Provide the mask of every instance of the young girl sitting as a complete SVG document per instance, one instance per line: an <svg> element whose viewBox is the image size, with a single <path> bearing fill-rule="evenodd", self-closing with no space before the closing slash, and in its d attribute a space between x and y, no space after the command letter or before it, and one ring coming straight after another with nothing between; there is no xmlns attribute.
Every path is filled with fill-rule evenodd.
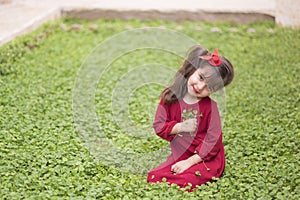
<svg viewBox="0 0 300 200"><path fill-rule="evenodd" d="M225 162L224 147L222 141L222 133L220 116L216 102L208 96L232 82L234 75L233 66L225 57L218 55L217 48L213 53L209 53L206 49L201 46L195 46L190 51L187 58L176 74L173 84L165 89L161 94L161 100L158 106L153 124L153 128L158 136L170 142L171 153L168 157L166 161L148 173L147 181L155 183L165 181L171 184L173 183L183 187L190 185L192 189L199 185L212 181L213 177L217 178L221 176L224 170Z"/></svg>

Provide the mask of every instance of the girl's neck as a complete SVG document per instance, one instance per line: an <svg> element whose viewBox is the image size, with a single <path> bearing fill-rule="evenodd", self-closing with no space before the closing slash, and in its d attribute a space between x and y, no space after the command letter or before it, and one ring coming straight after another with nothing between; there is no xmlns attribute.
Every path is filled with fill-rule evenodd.
<svg viewBox="0 0 300 200"><path fill-rule="evenodd" d="M202 99L200 98L199 98L192 96L187 93L186 93L184 97L183 96L183 101L188 104L193 104L197 103Z"/></svg>

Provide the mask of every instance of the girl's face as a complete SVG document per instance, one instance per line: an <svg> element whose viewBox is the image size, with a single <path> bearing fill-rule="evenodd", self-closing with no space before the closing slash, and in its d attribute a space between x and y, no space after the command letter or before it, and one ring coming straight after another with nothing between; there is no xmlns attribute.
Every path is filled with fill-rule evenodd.
<svg viewBox="0 0 300 200"><path fill-rule="evenodd" d="M203 98L209 96L211 93L204 79L203 74L205 74L205 70L203 69L197 69L189 78L187 83L188 93L190 96L199 98Z"/></svg>

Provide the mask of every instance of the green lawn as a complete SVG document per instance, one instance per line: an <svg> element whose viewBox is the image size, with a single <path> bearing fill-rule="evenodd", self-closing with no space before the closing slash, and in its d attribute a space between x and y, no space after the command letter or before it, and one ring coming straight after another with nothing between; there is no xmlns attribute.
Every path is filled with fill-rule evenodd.
<svg viewBox="0 0 300 200"><path fill-rule="evenodd" d="M279 199L300 199L300 193L300 58L300 30L278 27L269 22L265 22L243 25L228 23L214 23L190 22L178 23L166 21L106 21L102 20L91 22L68 19L62 19L44 25L34 32L16 39L0 47L0 198L5 199L95 199ZM139 80L156 80L161 73L157 73L161 66L163 76L171 71L169 79L164 82L170 81L182 60L180 56L159 49L138 49L123 55L112 61L108 67L102 70L101 77L97 80L92 99L98 124L93 126L85 136L77 126L89 122L85 119L77 118L74 95L82 68L86 66L87 58L99 44L120 33L143 27L158 27L162 30L174 30L191 38L212 51L218 46L220 54L224 55L232 61L236 74L233 83L226 88L226 115L223 128L223 138L227 160L224 175L215 182L200 187L193 193L186 193L175 186L169 187L165 184L146 184L146 172L163 160L165 155L152 153L167 148L167 143L156 136L151 128L154 112L159 101L158 96L163 87L161 83L151 82L139 83ZM129 94L128 100L118 100L126 90L126 80L130 80L130 74L142 74ZM111 52L113 47L101 51Z"/></svg>

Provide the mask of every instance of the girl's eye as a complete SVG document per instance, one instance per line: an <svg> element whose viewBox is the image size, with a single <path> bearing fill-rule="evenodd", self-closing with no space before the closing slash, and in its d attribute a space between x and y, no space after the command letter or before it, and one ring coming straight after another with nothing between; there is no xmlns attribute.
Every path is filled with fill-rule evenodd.
<svg viewBox="0 0 300 200"><path fill-rule="evenodd" d="M205 80L204 79L202 75L199 75L199 79L201 80Z"/></svg>

